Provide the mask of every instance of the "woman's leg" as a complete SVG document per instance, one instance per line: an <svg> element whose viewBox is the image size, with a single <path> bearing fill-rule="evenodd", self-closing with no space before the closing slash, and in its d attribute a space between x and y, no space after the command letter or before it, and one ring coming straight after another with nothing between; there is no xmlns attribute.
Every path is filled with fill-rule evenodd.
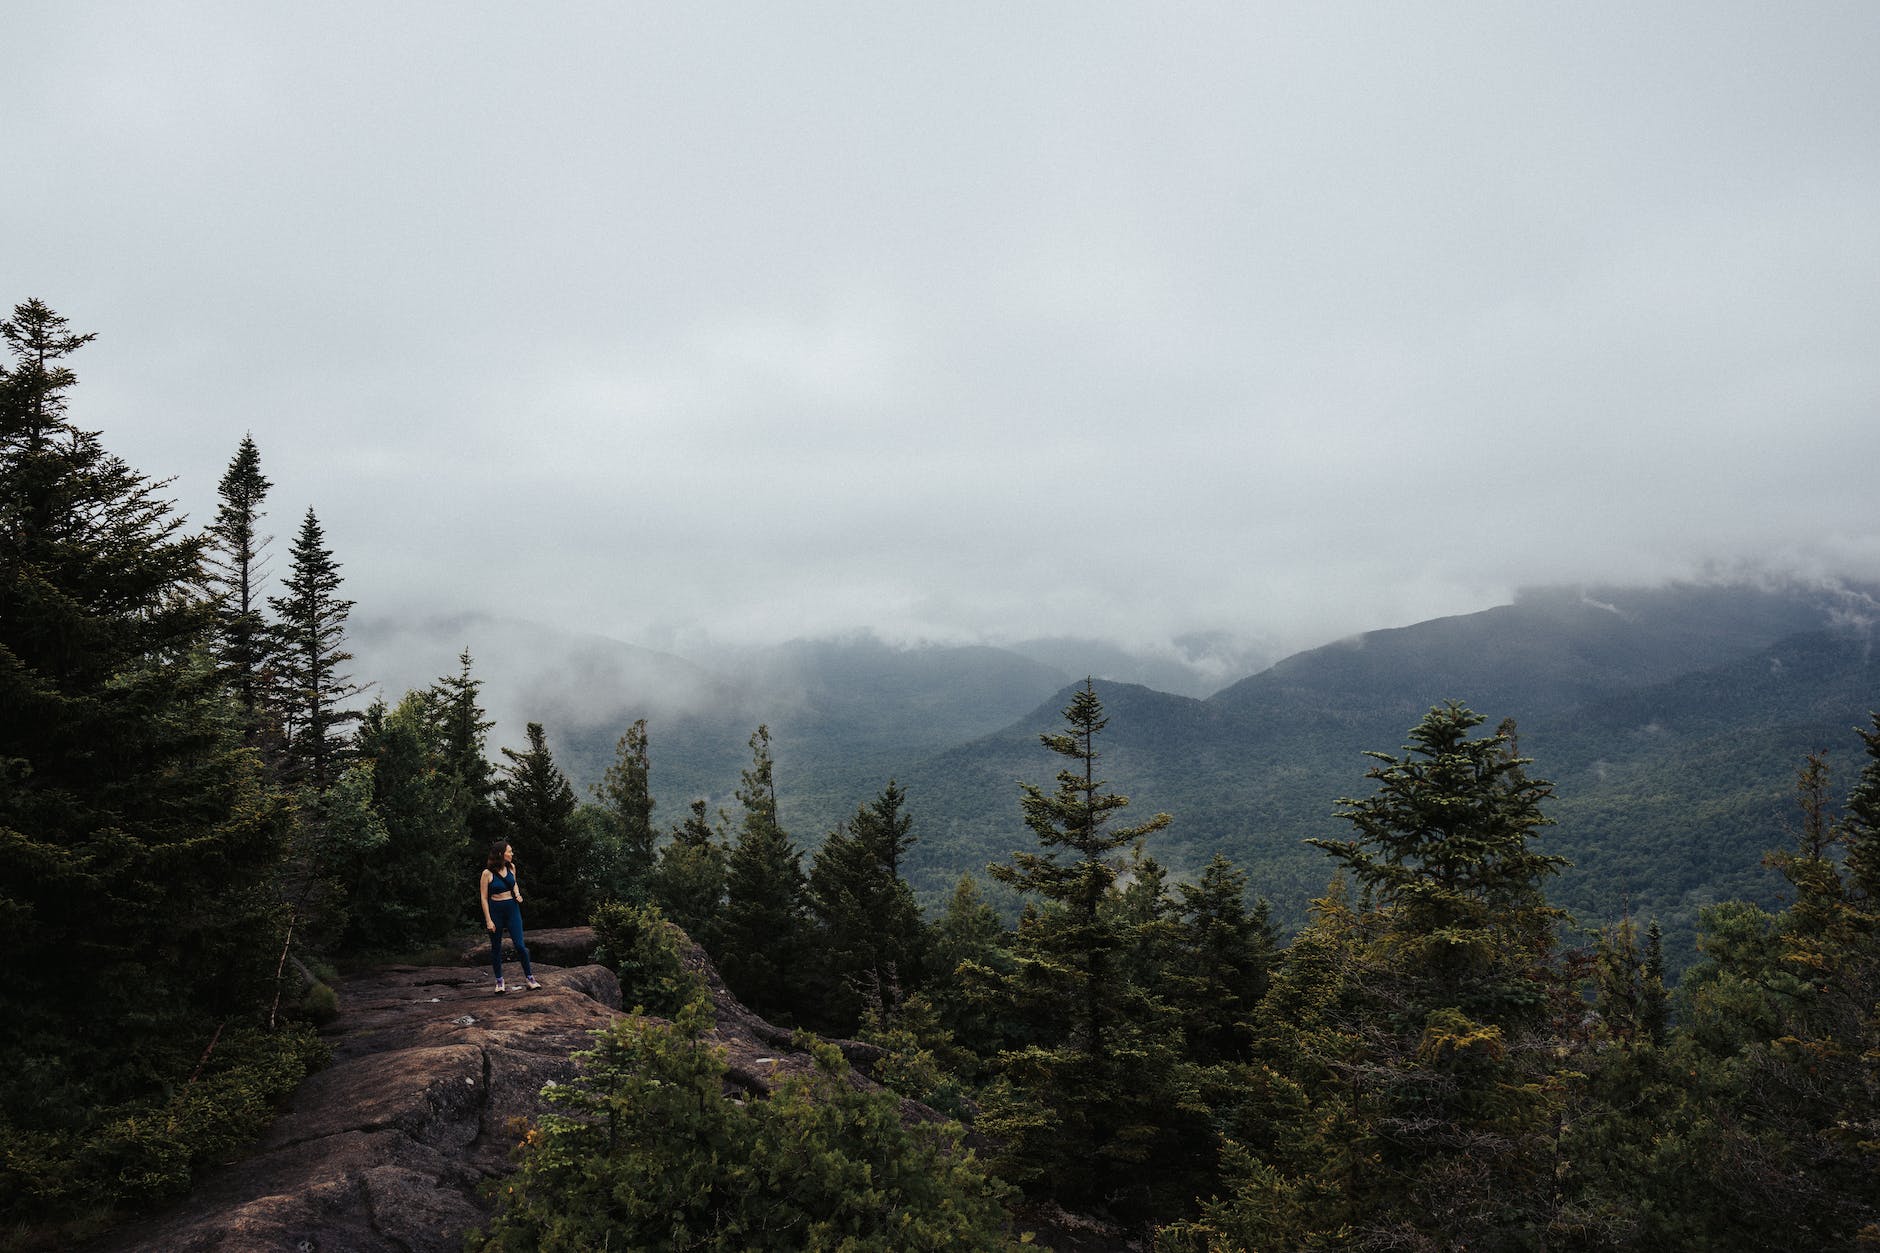
<svg viewBox="0 0 1880 1253"><path fill-rule="evenodd" d="M522 913L519 903L513 901L508 903L507 924L524 971L525 979L532 979L532 971L530 957L523 935Z"/></svg>
<svg viewBox="0 0 1880 1253"><path fill-rule="evenodd" d="M490 933L491 951L491 965L495 979L499 982L503 979L502 942L504 918L499 911L500 902L490 902L490 916L495 925Z"/></svg>

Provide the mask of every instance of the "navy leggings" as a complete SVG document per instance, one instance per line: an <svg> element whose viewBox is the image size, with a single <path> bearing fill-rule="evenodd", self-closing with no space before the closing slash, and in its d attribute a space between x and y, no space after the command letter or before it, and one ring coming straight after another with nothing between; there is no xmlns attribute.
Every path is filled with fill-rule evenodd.
<svg viewBox="0 0 1880 1253"><path fill-rule="evenodd" d="M489 901L489 913L495 928L490 932L492 969L496 978L500 980L503 976L502 948L503 934L506 927L513 942L523 967L525 978L532 977L530 958L524 939L520 903L514 899Z"/></svg>

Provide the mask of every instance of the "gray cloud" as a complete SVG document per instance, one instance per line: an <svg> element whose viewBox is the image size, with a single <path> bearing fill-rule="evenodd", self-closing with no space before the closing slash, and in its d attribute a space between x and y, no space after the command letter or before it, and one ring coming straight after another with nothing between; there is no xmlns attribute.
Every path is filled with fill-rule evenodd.
<svg viewBox="0 0 1880 1253"><path fill-rule="evenodd" d="M240 434L252 429L271 477L279 549L308 503L319 509L356 598L379 612L502 612L659 645L696 637L756 640L871 625L893 639L1093 635L1157 646L1193 630L1296 644L1489 603L1531 582L1652 580L1726 566L1880 578L1870 467L1880 463L1880 148L1875 147L1880 10L1707 4L1527 9L1468 6L747 6L53 6L0 17L11 66L0 87L17 187L0 202L0 296L40 295L102 337L81 359L80 415L202 519Z"/></svg>

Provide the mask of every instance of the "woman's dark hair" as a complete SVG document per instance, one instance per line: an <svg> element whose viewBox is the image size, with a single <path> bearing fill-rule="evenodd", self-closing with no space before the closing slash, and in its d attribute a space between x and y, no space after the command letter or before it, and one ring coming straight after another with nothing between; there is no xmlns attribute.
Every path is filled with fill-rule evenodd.
<svg viewBox="0 0 1880 1253"><path fill-rule="evenodd" d="M486 868L492 871L502 869L505 863L504 855L510 844L509 840L498 840L493 843L486 861Z"/></svg>

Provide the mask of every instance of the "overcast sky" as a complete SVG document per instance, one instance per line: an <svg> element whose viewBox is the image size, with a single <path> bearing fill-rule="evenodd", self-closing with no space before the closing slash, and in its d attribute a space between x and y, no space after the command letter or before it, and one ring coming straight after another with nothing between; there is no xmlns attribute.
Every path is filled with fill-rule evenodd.
<svg viewBox="0 0 1880 1253"><path fill-rule="evenodd" d="M203 521L243 432L261 448L278 566L306 507L317 509L362 614L501 611L662 647L874 627L895 639L1087 634L1143 643L1206 629L1298 643L1487 606L1534 581L1651 580L1721 567L1880 577L1880 4L692 4L159 4L0 8L0 106L8 174L0 202L0 304L38 296L101 338L80 356L75 415Z"/></svg>

